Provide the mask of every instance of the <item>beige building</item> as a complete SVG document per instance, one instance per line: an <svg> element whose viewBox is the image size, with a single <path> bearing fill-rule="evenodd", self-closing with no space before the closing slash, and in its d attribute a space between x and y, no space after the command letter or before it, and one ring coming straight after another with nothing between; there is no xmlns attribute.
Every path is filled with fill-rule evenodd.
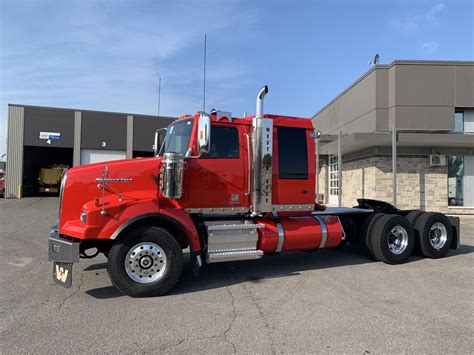
<svg viewBox="0 0 474 355"><path fill-rule="evenodd" d="M314 125L322 134L316 146L320 156L319 163L318 191L322 200L327 204L349 206L356 204L356 199L361 197L384 200L404 209L423 209L448 213L474 214L474 62L442 61L395 61L388 65L376 65L313 116Z"/></svg>

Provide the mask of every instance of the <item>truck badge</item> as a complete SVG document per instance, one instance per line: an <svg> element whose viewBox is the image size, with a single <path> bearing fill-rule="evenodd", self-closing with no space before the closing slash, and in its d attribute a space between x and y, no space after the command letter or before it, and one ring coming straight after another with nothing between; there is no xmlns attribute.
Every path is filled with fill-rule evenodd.
<svg viewBox="0 0 474 355"><path fill-rule="evenodd" d="M231 204L238 204L239 202L239 194L231 194L230 198L231 200Z"/></svg>
<svg viewBox="0 0 474 355"><path fill-rule="evenodd" d="M66 282L69 270L68 272L67 268L65 271L64 268L59 266L60 265L55 265L56 267L56 276L57 280L58 280L64 283Z"/></svg>

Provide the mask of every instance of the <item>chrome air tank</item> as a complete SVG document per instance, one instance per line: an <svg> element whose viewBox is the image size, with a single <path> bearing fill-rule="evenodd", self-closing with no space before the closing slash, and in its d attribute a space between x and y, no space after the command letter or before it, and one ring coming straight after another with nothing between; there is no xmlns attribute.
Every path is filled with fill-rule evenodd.
<svg viewBox="0 0 474 355"><path fill-rule="evenodd" d="M164 197L172 199L178 199L182 197L183 189L183 175L184 159L183 155L175 153L164 153L163 158L160 175L160 189Z"/></svg>
<svg viewBox="0 0 474 355"><path fill-rule="evenodd" d="M302 217L290 217L278 219L258 219L256 223L265 225L265 228L260 228L258 232L259 234L258 249L266 253L301 250L309 250L321 248L333 248L340 244L343 237L343 230L340 222L338 218L334 216L329 216L311 215Z"/></svg>

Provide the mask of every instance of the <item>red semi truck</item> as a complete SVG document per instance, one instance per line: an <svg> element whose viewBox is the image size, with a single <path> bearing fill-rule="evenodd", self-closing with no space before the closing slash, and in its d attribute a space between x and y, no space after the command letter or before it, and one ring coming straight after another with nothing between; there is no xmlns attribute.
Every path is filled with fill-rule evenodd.
<svg viewBox="0 0 474 355"><path fill-rule="evenodd" d="M404 263L416 247L425 257L436 258L445 256L449 249L458 249L460 242L459 219L436 213L399 209L385 202L360 198L355 208L328 208L315 202L316 157L314 139L318 137L310 119L263 114L263 100L269 89L265 86L257 95L256 116L234 118L231 113L221 111L199 112L192 116L183 116L168 127L164 141L158 150L158 131L155 137L155 157L94 164L69 169L62 177L58 226L52 227L49 242L49 260L53 262L53 277L56 283L69 287L72 281L72 265L82 258L90 258L102 253L108 258L108 272L112 282L122 293L135 297L164 295L178 281L183 267L183 250L189 248L193 267L198 271L202 264L240 260L251 260L282 252L337 247L347 241L364 247L372 258L390 264Z"/></svg>

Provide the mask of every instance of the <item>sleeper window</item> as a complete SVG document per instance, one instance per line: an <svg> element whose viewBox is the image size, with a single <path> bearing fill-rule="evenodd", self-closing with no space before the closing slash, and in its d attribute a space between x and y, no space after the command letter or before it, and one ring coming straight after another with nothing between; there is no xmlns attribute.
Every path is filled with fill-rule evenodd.
<svg viewBox="0 0 474 355"><path fill-rule="evenodd" d="M278 138L279 176L280 179L308 179L308 158L307 143L306 130L302 128L282 127L277 127L277 134Z"/></svg>

